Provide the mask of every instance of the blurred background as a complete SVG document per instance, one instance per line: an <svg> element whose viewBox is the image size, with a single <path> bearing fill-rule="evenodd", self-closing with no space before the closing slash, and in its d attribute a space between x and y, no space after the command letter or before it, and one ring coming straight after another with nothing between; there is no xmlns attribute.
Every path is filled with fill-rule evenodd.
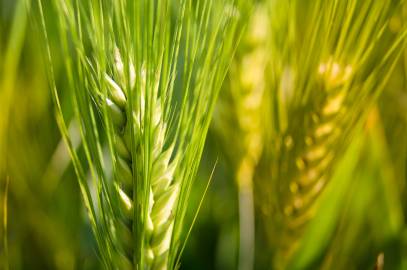
<svg viewBox="0 0 407 270"><path fill-rule="evenodd" d="M222 90L207 140L196 185L193 191L191 205L197 205L214 168L214 172L209 189L182 258L180 269L407 269L406 184L407 146L407 51L401 46L400 56L390 71L386 83L364 113L366 117L358 121L358 131L349 136L329 169L329 181L323 190L312 197L310 211L306 211L307 221L298 229L292 229L277 209L280 205L278 193L282 194L275 183L277 176L270 172L273 166L281 166L283 158L276 161L274 142L280 138L274 134L271 127L273 105L268 102L273 88L273 58L270 47L273 25L269 18L269 7L262 2L256 2ZM0 255L1 269L47 269L101 269L97 249L82 202L78 184L69 156L56 124L53 103L43 56L44 49L36 15L35 1L0 0L0 221ZM405 7L399 5L397 11L392 15L385 31L396 32L404 28ZM60 86L61 102L69 103L69 89L64 89L64 74L56 68L55 75ZM80 146L80 139L74 119L69 127L76 146ZM291 15L305 20L304 29L307 24L306 7L297 7L301 11ZM73 118L69 106L65 106L66 119ZM285 178L288 188L297 192L297 187ZM293 141L282 138L282 144L292 145ZM295 158L286 158L285 162L296 163ZM306 194L298 197L302 203ZM284 71L281 77L288 76Z"/></svg>

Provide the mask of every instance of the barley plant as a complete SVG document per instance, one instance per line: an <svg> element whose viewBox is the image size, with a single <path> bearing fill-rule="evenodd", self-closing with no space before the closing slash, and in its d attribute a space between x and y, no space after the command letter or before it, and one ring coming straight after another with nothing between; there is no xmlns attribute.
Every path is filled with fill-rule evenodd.
<svg viewBox="0 0 407 270"><path fill-rule="evenodd" d="M46 14L42 7L45 2L38 1L45 40L55 23L58 30L60 44L47 44L47 53L49 61L49 75L53 89L59 127L70 149L85 203L104 266L109 269L175 269L189 233L184 233L183 228L192 227L191 223L184 220L193 183L196 174L215 101L229 64L239 34L241 13L237 1L114 1L98 0L94 1L54 0L52 11ZM55 46L59 46L63 55L64 68L73 99L71 106L80 125L83 147L79 152L73 149L53 75L52 62Z"/></svg>
<svg viewBox="0 0 407 270"><path fill-rule="evenodd" d="M269 104L269 124L262 163L257 181L256 196L260 204L259 211L269 234L269 243L274 249L273 266L277 269L302 269L313 266L310 261L300 260L307 253L304 244L310 235L307 227L323 204L321 197L329 186L335 172L340 170L340 161L351 144L361 131L362 127L378 96L384 88L405 45L405 28L397 16L403 1L356 1L270 1L270 62L267 70L268 78L267 92ZM352 176L342 174L346 179Z"/></svg>
<svg viewBox="0 0 407 270"><path fill-rule="evenodd" d="M252 11L248 25L231 66L224 89L221 93L215 112L213 126L224 152L235 175L235 180L238 187L239 193L239 269L253 269L255 246L255 223L252 184L256 166L262 151L264 118L262 118L263 110L265 81L264 72L268 56L266 45L268 24L267 9L264 4L259 3Z"/></svg>

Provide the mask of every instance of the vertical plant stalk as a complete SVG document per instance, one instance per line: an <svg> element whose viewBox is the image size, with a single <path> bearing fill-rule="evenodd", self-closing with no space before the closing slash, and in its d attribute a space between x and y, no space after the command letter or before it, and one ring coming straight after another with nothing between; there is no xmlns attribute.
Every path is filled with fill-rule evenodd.
<svg viewBox="0 0 407 270"><path fill-rule="evenodd" d="M255 218L254 207L253 188L252 184L254 169L255 165L246 159L241 162L238 168L236 179L238 184L239 200L239 270L248 270L253 269L254 264L255 244Z"/></svg>
<svg viewBox="0 0 407 270"><path fill-rule="evenodd" d="M5 190L3 195L2 206L2 227L0 235L2 246L0 254L1 260L2 269L9 269L8 257L7 204L7 200L9 183L9 179L7 175L7 136L10 111L12 104L14 91L17 75L17 71L21 55L21 52L25 38L25 34L27 21L27 14L30 8L30 0L20 0L15 2L15 9L9 37L8 38L5 53L0 65L0 69L2 72L0 78L0 98L1 102L0 111L0 183L4 183Z"/></svg>
<svg viewBox="0 0 407 270"><path fill-rule="evenodd" d="M30 6L30 0L20 0L16 2L14 15L7 46L5 52L4 59L1 64L2 74L0 78L1 88L0 96L3 104L0 108L1 115L0 120L0 157L6 157L6 135L8 124L10 107L12 102L13 92L17 75L17 70L21 54L21 52L25 36L27 17L27 13ZM5 161L0 161L0 172L2 172L6 163Z"/></svg>
<svg viewBox="0 0 407 270"><path fill-rule="evenodd" d="M9 181L9 177L7 177L5 183L5 185L3 195L2 210L3 214L2 218L3 220L2 224L3 238L3 254L2 258L3 263L2 268L6 270L10 269L9 268L9 264L8 239L8 201Z"/></svg>
<svg viewBox="0 0 407 270"><path fill-rule="evenodd" d="M3 104L0 108L1 115L0 120L0 157L6 157L6 136L9 118L9 113L12 100L13 92L17 75L17 69L25 36L27 13L29 5L29 2L24 0L19 0L16 4L13 21L10 32L10 35L4 57L4 61L1 62L2 76L0 77L1 89L0 96ZM6 162L2 160L0 163L0 172L3 172Z"/></svg>

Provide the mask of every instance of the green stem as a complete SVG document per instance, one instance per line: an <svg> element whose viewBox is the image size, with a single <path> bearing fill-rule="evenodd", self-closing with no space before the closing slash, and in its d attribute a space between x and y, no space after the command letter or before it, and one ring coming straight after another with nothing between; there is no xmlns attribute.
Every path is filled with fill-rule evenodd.
<svg viewBox="0 0 407 270"><path fill-rule="evenodd" d="M252 270L254 265L255 243L255 230L254 213L253 190L252 186L253 172L253 165L247 157L241 163L237 172L237 175L239 194L239 261L238 270Z"/></svg>

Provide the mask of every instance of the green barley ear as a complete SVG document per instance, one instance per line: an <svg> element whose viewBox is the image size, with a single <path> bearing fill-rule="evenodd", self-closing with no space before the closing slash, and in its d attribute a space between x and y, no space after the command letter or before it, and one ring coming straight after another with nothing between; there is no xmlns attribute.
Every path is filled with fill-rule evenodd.
<svg viewBox="0 0 407 270"><path fill-rule="evenodd" d="M173 269L177 266L180 252L184 244L183 236L184 220L190 193L200 160L214 104L231 59L243 20L239 1L168 0L160 1L106 1L53 0L52 2L60 43L66 74L73 100L72 107L80 124L84 153L77 153L70 147L73 160L86 206L104 265L109 269ZM47 52L50 63L50 73L59 124L67 144L71 145L52 73L52 52L48 44ZM42 26L47 42L47 18L42 12L42 1L38 0ZM81 158L86 159L86 165L81 162Z"/></svg>
<svg viewBox="0 0 407 270"><path fill-rule="evenodd" d="M266 145L267 149L262 166L268 172L258 181L257 196L263 201L261 211L271 236L272 245L276 251L274 263L277 268L285 268L298 246L309 220L312 219L318 207L319 198L328 184L333 170L355 133L360 127L377 96L382 90L405 44L406 30L402 27L394 31L388 25L400 7L401 1L358 1L271 1L270 8L271 27L270 44L271 57L268 81L271 120Z"/></svg>

